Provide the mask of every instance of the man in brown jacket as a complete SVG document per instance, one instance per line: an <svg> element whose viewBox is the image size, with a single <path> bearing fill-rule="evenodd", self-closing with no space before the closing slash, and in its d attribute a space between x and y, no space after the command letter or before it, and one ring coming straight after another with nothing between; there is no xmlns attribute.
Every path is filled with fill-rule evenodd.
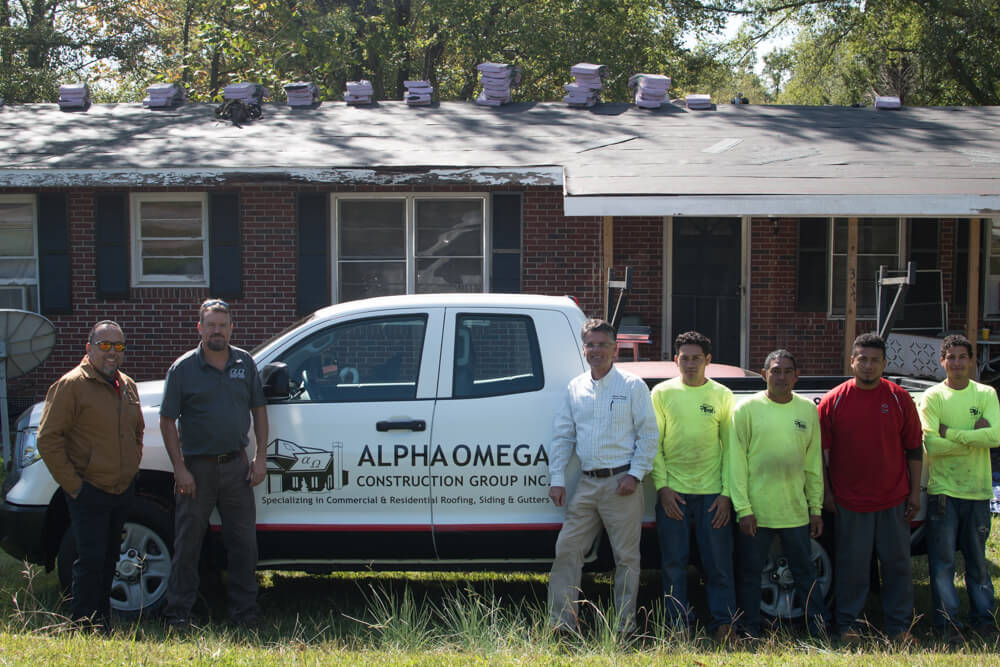
<svg viewBox="0 0 1000 667"><path fill-rule="evenodd" d="M63 376L49 388L42 414L37 443L38 449L52 475L65 493L78 554L73 566L72 619L102 624L106 629L110 616L110 591L120 548L123 527L134 492L134 479L140 463L144 425L136 384L132 379L118 370L124 356L125 342L123 331L117 323L105 320L94 325L88 339L85 356L78 366Z"/></svg>

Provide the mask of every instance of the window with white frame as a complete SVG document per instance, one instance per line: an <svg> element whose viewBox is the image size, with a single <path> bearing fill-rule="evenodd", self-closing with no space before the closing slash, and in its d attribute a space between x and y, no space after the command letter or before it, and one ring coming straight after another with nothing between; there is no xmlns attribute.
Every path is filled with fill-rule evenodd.
<svg viewBox="0 0 1000 667"><path fill-rule="evenodd" d="M35 222L35 200L32 196L0 197L0 308L8 308L38 311L38 264Z"/></svg>
<svg viewBox="0 0 1000 667"><path fill-rule="evenodd" d="M141 286L172 285L208 286L208 243L207 198L206 193L137 193L132 195L131 202L133 238L133 284Z"/></svg>
<svg viewBox="0 0 1000 667"><path fill-rule="evenodd" d="M986 285L984 297L984 316L995 316L1000 315L1000 219L994 219L986 222L985 227L989 230L987 266L986 275Z"/></svg>
<svg viewBox="0 0 1000 667"><path fill-rule="evenodd" d="M879 266L884 264L893 269L901 266L902 247L901 220L894 218L858 218L858 233L857 318L873 319L876 314L877 277ZM832 241L830 316L844 316L846 299L848 228L847 218L835 218L831 229Z"/></svg>
<svg viewBox="0 0 1000 667"><path fill-rule="evenodd" d="M482 292L486 283L486 195L456 196L439 196L423 194L385 197L335 195L332 208L334 217L335 299L340 302L374 296L414 293L449 292Z"/></svg>

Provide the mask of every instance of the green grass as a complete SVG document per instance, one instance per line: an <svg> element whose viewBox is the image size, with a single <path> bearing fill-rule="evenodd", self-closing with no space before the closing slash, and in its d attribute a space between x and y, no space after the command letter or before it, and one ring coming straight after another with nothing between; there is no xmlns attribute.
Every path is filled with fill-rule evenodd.
<svg viewBox="0 0 1000 667"><path fill-rule="evenodd" d="M779 629L750 650L725 651L700 632L693 637L672 632L662 624L658 572L643 573L640 603L645 613L639 618L647 638L635 645L624 646L613 633L614 619L608 619L610 575L585 576L587 632L582 640L559 643L550 634L544 620L547 575L519 573L340 573L321 575L269 571L260 573L262 625L252 633L227 628L222 581L205 581L204 594L196 609L204 620L197 629L180 635L166 630L156 618L116 623L110 638L73 630L61 615L63 609L55 575L22 564L0 555L0 664L203 664L332 665L349 664L432 665L504 664L533 666L574 664L669 665L1000 665L997 645L949 647L934 643L925 618L915 626L921 647L896 653L876 630L862 649L847 649L822 639L809 639L789 629ZM924 614L930 607L926 557L913 559L917 610ZM988 550L995 586L1000 590L1000 519L995 518ZM867 608L874 626L882 624L877 598ZM696 584L692 591L694 604L704 608L703 591ZM956 579L964 598L961 566Z"/></svg>

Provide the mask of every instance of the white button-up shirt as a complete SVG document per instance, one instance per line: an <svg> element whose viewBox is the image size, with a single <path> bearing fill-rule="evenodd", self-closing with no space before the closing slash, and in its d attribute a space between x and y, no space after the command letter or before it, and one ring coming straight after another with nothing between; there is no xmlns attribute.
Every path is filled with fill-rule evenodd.
<svg viewBox="0 0 1000 667"><path fill-rule="evenodd" d="M593 380L590 370L570 380L565 399L555 416L549 456L550 486L565 486L565 470L572 455L576 453L584 471L629 465L629 473L640 481L651 471L656 450L659 432L648 388L642 379L612 366L610 372L599 380Z"/></svg>

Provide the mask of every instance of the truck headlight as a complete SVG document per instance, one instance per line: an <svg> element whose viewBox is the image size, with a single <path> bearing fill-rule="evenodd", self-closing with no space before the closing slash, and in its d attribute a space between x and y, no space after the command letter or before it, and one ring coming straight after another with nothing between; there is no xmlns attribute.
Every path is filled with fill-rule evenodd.
<svg viewBox="0 0 1000 667"><path fill-rule="evenodd" d="M22 469L41 459L37 447L37 427L28 427L18 431L15 447L15 461L17 461Z"/></svg>

